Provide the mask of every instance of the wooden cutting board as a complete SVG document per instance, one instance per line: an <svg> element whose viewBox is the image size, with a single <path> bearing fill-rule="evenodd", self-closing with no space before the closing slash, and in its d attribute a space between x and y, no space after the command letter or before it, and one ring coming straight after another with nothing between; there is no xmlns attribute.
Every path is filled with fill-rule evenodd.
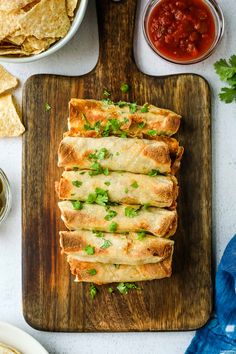
<svg viewBox="0 0 236 354"><path fill-rule="evenodd" d="M160 77L147 76L138 70L133 60L132 47L136 0L124 0L120 3L115 3L109 0L98 0L97 4L100 39L100 56L96 68L88 74L80 77L67 77L48 75L36 75L30 78L24 86L23 104L23 114L26 131L23 138L22 214L23 240L22 248L23 266L23 310L26 321L36 329L51 331L143 331L168 330L188 330L200 327L208 320L212 306L211 258L211 147L210 124L210 91L207 82L200 76L189 74ZM173 265L173 276L169 279L141 283L142 291L132 291L128 295L114 294L110 295L107 290L108 286L99 287L99 292L93 302L89 295L89 284L78 284L74 282L65 259L60 253L58 231L66 228L61 221L53 182L59 179L62 171L57 167L57 149L63 133L67 128L68 102L71 97L90 98L101 98L104 88L108 88L112 93L112 100L138 101L141 105L146 102L176 111L183 116L181 127L178 137L185 148L185 152L179 177L180 185L180 195L178 204L179 218L179 226L175 238L175 249ZM129 94L122 94L119 89L121 82L128 82L132 88ZM51 107L50 111L44 110L47 102Z"/></svg>

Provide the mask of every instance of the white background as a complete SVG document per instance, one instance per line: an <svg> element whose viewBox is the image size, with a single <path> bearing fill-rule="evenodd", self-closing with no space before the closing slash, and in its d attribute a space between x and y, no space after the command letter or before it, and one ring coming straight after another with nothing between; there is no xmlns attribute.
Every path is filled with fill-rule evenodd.
<svg viewBox="0 0 236 354"><path fill-rule="evenodd" d="M151 333L123 333L79 334L49 333L36 331L27 325L22 315L21 292L21 151L22 147L21 138L0 139L0 167L6 172L11 184L13 195L13 204L11 212L6 222L0 226L0 320L8 322L25 330L41 342L50 353L86 354L91 353L114 354L175 354L184 353L195 332ZM226 30L223 40L214 55L203 63L187 66L180 66L168 63L158 58L146 44L141 32L141 22L136 27L140 30L136 33L135 48L136 60L140 69L144 72L151 74L160 75L184 72L193 72L203 75L210 83L212 90L212 133L213 143L212 147L213 165L213 240L214 260L217 264L226 245L235 232L236 228L236 156L235 152L236 116L236 104L227 105L219 101L217 94L222 84L214 72L213 63L221 57L226 58L236 53L236 23L235 19L236 7L236 0L219 0L224 12L226 23ZM93 0L89 0L89 6L84 20L74 39L60 51L47 59L31 64L3 64L6 68L20 79L21 85L16 92L20 101L22 85L29 76L36 73L52 73L70 75L79 75L89 71L93 68L96 62L98 53L98 42L95 7ZM139 0L137 21L147 1Z"/></svg>

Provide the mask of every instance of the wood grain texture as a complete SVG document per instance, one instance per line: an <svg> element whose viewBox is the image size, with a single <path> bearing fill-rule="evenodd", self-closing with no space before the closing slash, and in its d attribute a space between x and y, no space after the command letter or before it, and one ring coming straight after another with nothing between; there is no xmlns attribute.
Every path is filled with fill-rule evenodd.
<svg viewBox="0 0 236 354"><path fill-rule="evenodd" d="M100 38L100 54L98 63L93 72L80 77L63 77L48 75L37 75L30 78L25 85L23 99L23 113L26 130L23 139L22 216L23 238L22 250L23 256L23 310L26 321L37 329L52 331L143 331L166 330L185 330L198 328L206 322L210 315L212 302L211 263L211 148L210 125L210 92L207 82L201 77L189 74L164 77L150 77L138 71L132 57L133 28L136 4L136 0L125 0L120 3L114 3L109 0L97 0ZM107 290L108 286L99 287L99 295L92 301L89 296L89 284L78 284L74 283L64 256L60 256L59 238L58 231L66 228L60 220L60 213L57 207L57 197L54 191L54 181L59 179L62 171L57 166L57 149L63 133L67 128L68 102L71 97L101 98L104 87L112 91L112 99L136 101L140 103L149 102L162 107L171 109L182 115L183 119L178 137L185 148L185 152L180 173L180 194L178 206L179 216L179 228L174 238L176 242L173 266L173 276L169 279L141 283L142 292L131 292L125 296L117 293L110 296ZM128 82L132 90L127 94L122 94L119 89L121 82ZM45 103L49 103L52 108L49 112L45 112Z"/></svg>

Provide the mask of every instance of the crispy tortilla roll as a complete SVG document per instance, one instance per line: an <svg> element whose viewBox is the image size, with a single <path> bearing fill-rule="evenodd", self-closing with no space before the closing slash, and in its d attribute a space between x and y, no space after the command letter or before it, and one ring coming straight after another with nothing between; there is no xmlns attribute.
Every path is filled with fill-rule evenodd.
<svg viewBox="0 0 236 354"><path fill-rule="evenodd" d="M81 169L98 169L98 165L102 167L102 169L108 169L114 171L124 171L136 173L147 174L154 170L158 170L159 173L171 173L171 160L168 145L163 142L158 142L150 140L140 139L126 139L115 137L103 138L97 139L93 138L73 137L65 137L62 141L59 147L58 158L58 166L70 169L74 167Z"/></svg>
<svg viewBox="0 0 236 354"><path fill-rule="evenodd" d="M130 282L143 281L166 278L171 276L172 268L172 256L168 258L161 262L152 264L144 264L135 266L129 265L122 265L98 263L82 262L79 261L70 256L69 256L67 260L70 265L71 273L76 276L75 281L80 282L92 282L99 285L108 283L117 282Z"/></svg>
<svg viewBox="0 0 236 354"><path fill-rule="evenodd" d="M173 176L160 176L151 177L146 175L136 174L126 172L122 173L112 172L107 176L104 175L90 176L88 171L83 171L83 175L78 171L64 171L60 180L58 187L58 194L60 199L67 200L65 199L73 200L86 201L89 194L94 192L98 187L108 191L109 199L110 201L122 204L127 204L142 205L147 204L151 206L162 207L168 207L175 206L178 192L177 179Z"/></svg>
<svg viewBox="0 0 236 354"><path fill-rule="evenodd" d="M124 102L115 104L108 100L101 101L84 99L71 99L69 106L69 118L68 122L69 130L68 134L71 136L78 136L97 137L113 135L117 135L118 136L124 132L131 137L147 138L160 135L170 136L176 133L179 129L181 116L169 110L156 107L152 105L145 105L145 108L141 106L131 106L127 103Z"/></svg>
<svg viewBox="0 0 236 354"><path fill-rule="evenodd" d="M140 239L139 238L140 234L134 233L129 233L128 235L109 233L94 232L82 230L76 231L66 231L60 232L60 242L63 252L78 260L86 262L97 262L104 263L137 265L151 263L157 263L171 256L173 252L174 241L147 235ZM85 247L89 245L93 248L93 255L88 255Z"/></svg>
<svg viewBox="0 0 236 354"><path fill-rule="evenodd" d="M58 203L61 212L61 216L68 229L73 230L79 229L92 230L97 230L107 232L115 232L119 233L126 232L139 232L140 229L159 237L167 237L171 236L175 233L177 226L177 214L176 210L168 210L159 208L151 207L146 210L142 208L138 211L136 207L125 205L111 206L109 210L108 210L103 206L95 204L88 204L84 203L79 206L80 210L73 209L78 206L70 201L63 201ZM112 216L110 219L109 215Z"/></svg>

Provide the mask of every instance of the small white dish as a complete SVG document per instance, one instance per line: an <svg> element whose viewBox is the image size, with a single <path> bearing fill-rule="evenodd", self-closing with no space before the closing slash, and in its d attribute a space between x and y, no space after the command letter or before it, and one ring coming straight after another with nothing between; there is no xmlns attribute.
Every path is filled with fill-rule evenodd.
<svg viewBox="0 0 236 354"><path fill-rule="evenodd" d="M50 47L46 50L44 52L26 57L14 57L0 56L0 62L15 63L25 63L32 62L37 60L42 59L54 53L60 49L68 43L72 38L78 30L80 26L85 15L88 3L88 0L80 0L80 2L73 21L69 30L65 37L56 42Z"/></svg>
<svg viewBox="0 0 236 354"><path fill-rule="evenodd" d="M1 322L0 323L0 343L2 343L14 348L23 354L49 354L35 339L25 332L18 328L7 323Z"/></svg>

